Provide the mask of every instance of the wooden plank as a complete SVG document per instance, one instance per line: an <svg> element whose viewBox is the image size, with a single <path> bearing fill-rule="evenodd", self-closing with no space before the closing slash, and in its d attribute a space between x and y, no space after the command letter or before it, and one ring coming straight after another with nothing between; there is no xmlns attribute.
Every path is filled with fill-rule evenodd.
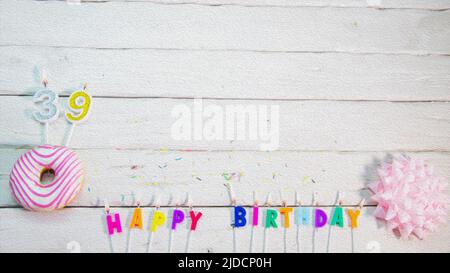
<svg viewBox="0 0 450 273"><path fill-rule="evenodd" d="M20 45L113 48L140 48L214 50L254 50L259 51L332 52L425 54L450 54L450 30L446 27L450 22L449 11L437 12L418 10L382 10L359 8L352 9L332 8L301 8L269 7L253 8L234 6L164 5L141 3L109 2L102 4L101 8L95 3L88 3L81 5L69 5L61 1L15 1L8 0L0 2L0 45Z"/></svg>
<svg viewBox="0 0 450 273"><path fill-rule="evenodd" d="M409 101L438 100L449 101L450 69L449 57L441 56L379 55L359 55L334 53L324 54L315 54L238 52L132 50L110 50L24 47L4 47L0 52L0 94L18 95L31 94L30 88L40 83L39 71L44 67L49 75L50 86L62 94L68 94L67 88L76 87L85 80L97 96L140 97L197 97L220 98L297 99L355 100L394 100Z"/></svg>
<svg viewBox="0 0 450 273"><path fill-rule="evenodd" d="M268 192L272 194L274 204L281 204L280 192L289 204L295 204L295 192L298 192L304 204L311 204L313 191L318 191L321 205L334 205L337 190L345 193L345 205L357 205L362 198L369 200L371 194L366 185L377 180L376 170L381 161L386 161L394 155L381 152L364 153L300 152L176 152L137 150L78 150L77 152L85 164L87 176L81 193L72 205L77 206L100 206L106 197L113 206L129 206L134 204L136 195L140 195L145 205L150 205L155 194L159 196L163 205L175 205L175 199L184 201L188 192L198 206L225 206L231 203L225 183L232 183L239 203L249 205L253 203L252 191L256 191L259 201L264 202ZM26 150L0 149L0 206L17 206L10 193L8 184L10 171L15 161ZM450 182L450 153L407 153L411 156L424 159L435 168L436 174Z"/></svg>
<svg viewBox="0 0 450 273"><path fill-rule="evenodd" d="M279 106L279 141L278 150L320 151L324 150L337 151L450 151L450 103L401 103L377 102L297 101L203 100L203 108L216 105L225 114L233 106L255 106L255 110L264 105L270 107ZM172 149L213 150L261 150L262 144L277 143L276 117L260 114L259 117L273 126L275 132L272 138L251 140L248 136L243 140L226 140L225 132L218 140L194 139L194 134L190 135L193 140L178 140L171 133L172 124L179 119L171 114L174 108L183 105L192 112L194 108L193 100L175 99L125 99L95 98L93 113L88 123L76 126L70 147L78 148L150 149L158 149L165 147ZM33 146L41 143L43 135L43 127L31 117L31 113L35 110L31 97L1 97L0 108L0 145L4 147ZM60 144L70 128L63 117L50 126L50 143ZM193 129L200 127L192 122ZM65 99L61 105L65 109ZM232 119L228 124L235 124ZM224 124L227 119L224 115Z"/></svg>
<svg viewBox="0 0 450 273"><path fill-rule="evenodd" d="M70 209L49 213L34 213L25 211L21 209L0 209L0 252L70 252L69 246L78 245L81 252L112 252L106 230L103 209L79 209ZM449 225L442 227L440 231L432 234L423 241L417 239L403 240L398 238L373 217L373 208L368 208L360 214L360 227L354 231L354 252L449 252L450 229ZM204 214L198 225L197 231L191 235L190 252L233 252L233 232L231 226L231 208L196 208ZM330 252L351 252L351 229L347 227L341 229L333 227L330 245ZM147 252L150 218L153 209L143 209L143 216L146 220L144 226L145 230L135 232L131 242L132 252ZM115 252L125 252L129 230L127 226L131 217L132 208L116 209L121 215L124 227L123 233L114 235L111 240ZM267 252L283 252L284 248L283 233L283 228L269 230ZM153 236L152 252L168 252L169 228L164 226ZM236 231L236 247L238 252L249 252L250 246L250 228L246 227ZM184 252L187 240L187 226L180 226L173 237L173 252ZM301 252L312 252L312 228L308 226L302 228L300 232L301 240ZM327 248L328 225L315 235L315 252L325 252ZM253 252L261 252L263 248L264 228L258 227L254 231ZM297 252L295 226L286 230L287 245L287 252ZM163 208L162 211L170 214L171 209ZM332 208L323 208L329 213Z"/></svg>
<svg viewBox="0 0 450 273"><path fill-rule="evenodd" d="M142 2L166 4L187 4L210 5L218 6L223 5L233 5L255 7L263 6L298 7L338 7L342 8L355 7L362 7L386 9L416 9L441 10L450 8L450 0L435 0L431 1L427 0L348 0L108 0L107 2ZM80 1L76 0L72 0L72 2L105 2L104 0L84 0Z"/></svg>

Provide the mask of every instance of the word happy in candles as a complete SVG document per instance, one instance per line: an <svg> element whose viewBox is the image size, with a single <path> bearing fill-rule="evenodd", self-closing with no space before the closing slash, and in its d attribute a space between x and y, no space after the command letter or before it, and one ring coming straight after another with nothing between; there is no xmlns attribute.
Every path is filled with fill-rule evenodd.
<svg viewBox="0 0 450 273"><path fill-rule="evenodd" d="M119 213L108 213L106 216L107 227L109 236L115 233L122 233L122 227L121 218ZM167 215L163 212L159 210L156 210L153 215L150 225L150 230L155 233L167 220ZM141 208L137 207L134 211L129 228L132 229L143 229L143 220ZM176 230L177 226L185 221L187 217L186 216L184 210L174 209L172 215L172 219L171 226L172 230ZM191 219L190 230L195 231L197 228L198 223L202 216L202 212L196 212L190 209L189 214L189 218Z"/></svg>

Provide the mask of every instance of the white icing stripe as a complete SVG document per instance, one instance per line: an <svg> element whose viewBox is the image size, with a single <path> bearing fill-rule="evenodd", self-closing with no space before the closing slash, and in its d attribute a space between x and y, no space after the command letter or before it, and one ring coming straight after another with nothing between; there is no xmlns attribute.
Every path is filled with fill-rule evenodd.
<svg viewBox="0 0 450 273"><path fill-rule="evenodd" d="M23 201L29 206L33 207L37 207L41 209L49 210L54 209L59 207L58 205L61 199L66 195L71 192L71 188L75 187L77 185L76 180L80 178L82 174L77 174L65 185L61 192L57 195L53 196L52 200L48 202L49 198L45 197L35 196L31 195L24 190L17 182L13 176L12 180L17 191L19 194L19 196L23 196Z"/></svg>
<svg viewBox="0 0 450 273"><path fill-rule="evenodd" d="M45 187L37 187L38 190L35 192L42 193L47 193L52 191L56 188L61 186L61 180L67 179L69 174L81 168L81 161L76 158L77 157L72 156L71 160L68 160L61 170L55 173L55 178L53 183L48 185ZM30 177L27 177L31 175L26 167L25 168L19 159L17 166L19 167L12 171L16 174L17 178L25 181L27 187L31 187L37 184L39 185L39 175L34 176Z"/></svg>
<svg viewBox="0 0 450 273"><path fill-rule="evenodd" d="M46 146L40 146L27 152L14 164L10 177L10 187L16 201L25 208L33 210L51 210L61 208L68 204L80 191L84 173L81 160L77 157L76 153L65 147L45 145ZM54 181L47 185L40 184L40 172L46 168L55 170Z"/></svg>

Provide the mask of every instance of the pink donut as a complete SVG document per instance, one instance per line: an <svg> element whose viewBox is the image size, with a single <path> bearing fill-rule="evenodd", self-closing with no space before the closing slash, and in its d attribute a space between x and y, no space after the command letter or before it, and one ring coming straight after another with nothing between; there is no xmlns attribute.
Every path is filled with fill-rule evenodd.
<svg viewBox="0 0 450 273"><path fill-rule="evenodd" d="M43 145L35 148L22 155L15 163L10 175L10 187L15 200L23 207L29 210L38 211L49 211L62 208L69 204L79 192L81 188L84 176L84 170L81 161L75 152L65 147L59 146ZM41 183L41 177L43 173L51 170L54 174L54 179L48 184Z"/></svg>

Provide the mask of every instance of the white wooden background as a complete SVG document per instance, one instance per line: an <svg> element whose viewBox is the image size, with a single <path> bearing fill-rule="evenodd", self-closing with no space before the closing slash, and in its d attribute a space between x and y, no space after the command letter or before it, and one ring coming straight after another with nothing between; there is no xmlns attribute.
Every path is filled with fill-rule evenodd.
<svg viewBox="0 0 450 273"><path fill-rule="evenodd" d="M450 175L450 0L445 0L185 0L142 0L84 1L80 4L69 4L64 1L0 0L0 252L69 252L71 244L79 244L82 252L111 252L111 247L106 234L101 200L107 197L126 220L131 217L134 194L141 194L148 203L155 192L163 197L164 212L173 208L170 196L183 196L188 191L204 216L191 239L191 252L229 252L233 250L230 205L222 173L239 173L241 177L233 181L240 203L250 204L253 190L262 198L270 191L279 205L279 190L293 203L294 192L298 190L306 204L310 204L312 191L320 191L321 205L330 211L337 189L347 192L345 204L354 207L362 197L371 196L365 186L376 178L375 171L380 162L402 153L426 159L435 166L436 172L448 180ZM64 104L69 93L86 82L95 99L94 112L89 122L76 128L72 144L85 163L88 175L83 191L70 208L50 213L34 213L23 210L14 202L9 192L8 180L11 167L19 155L42 141L42 128L30 117L34 106L30 96L40 84L39 72L43 67L48 71L51 88L61 93ZM274 152L259 152L257 143L246 141L179 142L170 137L171 109L180 102L191 105L195 97L205 97L205 103L228 104L280 105L280 148ZM423 241L399 239L371 216L374 208L372 202L365 207L360 220L361 227L354 232L354 252L450 252L450 226L446 226ZM341 230L334 229L330 247L331 252L351 252L351 233L348 227ZM63 118L51 126L51 142L59 145L68 129ZM283 229L270 231L269 252L283 251ZM249 252L250 229L237 230L236 249L241 252ZM167 252L169 228L165 228L155 235L153 250ZM149 230L138 233L133 239L133 251L146 251ZM174 251L185 251L187 229L182 229L174 236ZM306 228L301 231L303 252L312 252L312 229ZM326 251L328 226L316 235L316 251ZM113 238L114 251L125 251L128 228L125 232ZM289 252L296 251L296 228L291 228L287 234ZM255 251L262 251L263 228L255 230ZM153 209L144 208L146 219Z"/></svg>

